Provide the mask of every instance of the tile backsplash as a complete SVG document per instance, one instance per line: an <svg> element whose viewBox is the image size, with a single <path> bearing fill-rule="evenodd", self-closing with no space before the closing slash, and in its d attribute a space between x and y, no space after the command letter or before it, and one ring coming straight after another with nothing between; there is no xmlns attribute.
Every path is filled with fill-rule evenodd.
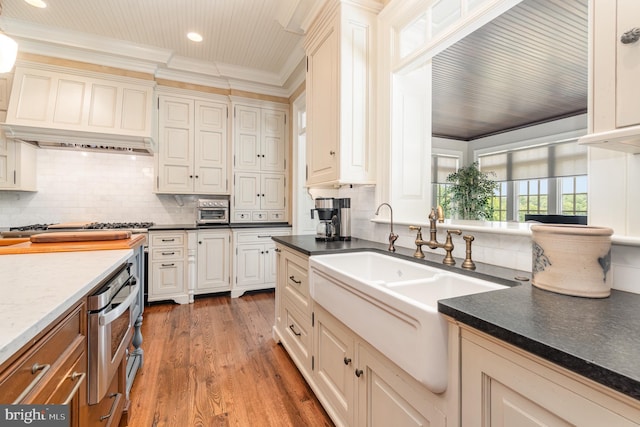
<svg viewBox="0 0 640 427"><path fill-rule="evenodd" d="M22 192L0 191L0 228L38 223L52 223L82 221L117 222L151 221L157 224L192 223L195 218L195 196L184 196L179 200L169 195L157 195L153 193L154 158L150 156L72 151L49 149L38 149L37 154L37 192Z"/></svg>

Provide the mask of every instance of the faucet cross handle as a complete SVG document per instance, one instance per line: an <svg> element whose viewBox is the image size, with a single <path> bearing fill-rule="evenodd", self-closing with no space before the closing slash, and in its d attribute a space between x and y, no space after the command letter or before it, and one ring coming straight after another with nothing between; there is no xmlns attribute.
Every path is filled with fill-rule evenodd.
<svg viewBox="0 0 640 427"><path fill-rule="evenodd" d="M419 226L410 225L409 228L411 230L417 230L417 234L415 242L416 246L416 250L414 254L414 257L419 258L424 258L425 256L422 250L422 245L428 243L423 241L421 230L421 227Z"/></svg>

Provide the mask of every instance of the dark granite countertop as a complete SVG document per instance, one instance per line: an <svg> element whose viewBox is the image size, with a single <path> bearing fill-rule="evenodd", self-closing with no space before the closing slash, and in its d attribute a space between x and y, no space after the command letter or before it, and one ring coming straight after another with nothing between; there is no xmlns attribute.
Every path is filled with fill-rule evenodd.
<svg viewBox="0 0 640 427"><path fill-rule="evenodd" d="M608 298L596 299L569 296L538 289L521 279L530 277L530 273L477 263L477 270L473 272L459 268L463 260L456 259L456 266L450 267L441 264L444 253L425 250L426 260L418 260L412 257L413 250L399 247L395 253L387 252L387 245L355 238L350 242L316 242L314 236L283 236L272 238L277 242L308 255L373 250L457 272L508 284L521 284L506 289L438 301L439 311L461 322L543 358L581 375L636 399L640 399L640 295L616 290Z"/></svg>

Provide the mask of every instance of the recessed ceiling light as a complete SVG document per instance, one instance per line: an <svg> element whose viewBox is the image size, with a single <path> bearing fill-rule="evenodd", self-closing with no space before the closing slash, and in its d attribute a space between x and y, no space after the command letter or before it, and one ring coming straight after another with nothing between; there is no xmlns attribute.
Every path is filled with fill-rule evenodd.
<svg viewBox="0 0 640 427"><path fill-rule="evenodd" d="M199 34L195 32L189 32L187 35L188 39L195 42L201 42L203 39L203 37Z"/></svg>
<svg viewBox="0 0 640 427"><path fill-rule="evenodd" d="M46 8L47 6L47 4L42 0L25 0L25 2L32 6L39 8Z"/></svg>

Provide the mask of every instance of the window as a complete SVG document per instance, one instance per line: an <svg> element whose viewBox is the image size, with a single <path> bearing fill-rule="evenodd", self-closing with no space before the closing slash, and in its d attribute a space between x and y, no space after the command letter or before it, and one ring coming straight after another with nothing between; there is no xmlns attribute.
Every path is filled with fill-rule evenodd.
<svg viewBox="0 0 640 427"><path fill-rule="evenodd" d="M492 201L494 208L494 221L525 221L525 214L542 214L587 215L587 148L577 144L576 140L572 140L508 150L503 150L478 156L481 170L495 173L499 186Z"/></svg>
<svg viewBox="0 0 640 427"><path fill-rule="evenodd" d="M458 170L460 163L460 156L455 155L433 154L432 157L432 177L433 189L432 193L433 197L432 203L432 207L441 206L443 209L445 217L451 217L450 198L450 188L452 184L447 182L447 177Z"/></svg>
<svg viewBox="0 0 640 427"><path fill-rule="evenodd" d="M548 214L548 199L549 195L547 179L541 179L537 180L525 180L517 182L518 204L518 222L525 222L525 214Z"/></svg>
<svg viewBox="0 0 640 427"><path fill-rule="evenodd" d="M562 178L561 183L562 207L561 214L566 215L587 215L587 176L575 176Z"/></svg>
<svg viewBox="0 0 640 427"><path fill-rule="evenodd" d="M508 205L507 186L507 182L499 182L495 191L494 196L491 201L493 209L493 221L507 221Z"/></svg>

